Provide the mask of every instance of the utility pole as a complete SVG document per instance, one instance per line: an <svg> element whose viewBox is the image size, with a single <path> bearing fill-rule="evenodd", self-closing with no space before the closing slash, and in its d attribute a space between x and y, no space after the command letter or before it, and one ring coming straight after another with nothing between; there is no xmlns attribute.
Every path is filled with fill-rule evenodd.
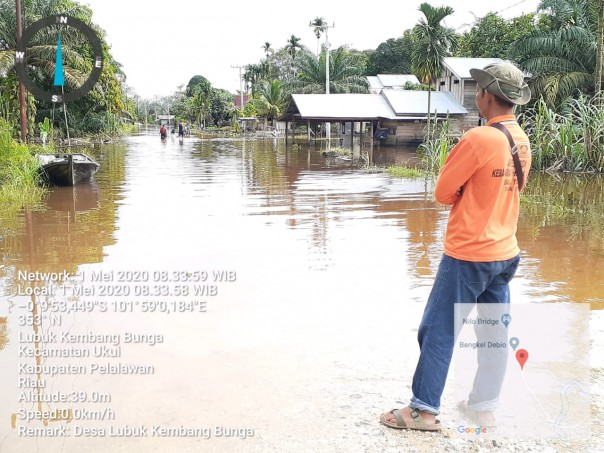
<svg viewBox="0 0 604 453"><path fill-rule="evenodd" d="M321 28L325 33L325 41L326 63L326 81L325 94L328 95L330 94L330 76L329 53L330 45L328 37L328 30L335 27L335 23L333 23L330 26L326 21ZM330 148L330 137L331 133L330 128L330 122L326 122L325 127L327 143L327 147ZM311 22L308 26L313 26Z"/></svg>
<svg viewBox="0 0 604 453"><path fill-rule="evenodd" d="M21 80L19 80L19 95L20 109L21 131L21 139L22 143L26 143L27 133L27 119L26 98L25 87ZM21 39L22 33L21 8L21 0L16 0L16 14L17 36L17 41Z"/></svg>
<svg viewBox="0 0 604 453"><path fill-rule="evenodd" d="M239 70L240 91L240 101L241 111L243 115L244 106L243 93L243 79L242 70L246 67L243 65L231 65L231 68L238 68Z"/></svg>

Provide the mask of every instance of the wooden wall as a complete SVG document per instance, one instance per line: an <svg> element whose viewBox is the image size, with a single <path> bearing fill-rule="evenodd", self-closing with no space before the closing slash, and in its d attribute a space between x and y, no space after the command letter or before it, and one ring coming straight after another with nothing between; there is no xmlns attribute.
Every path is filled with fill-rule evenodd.
<svg viewBox="0 0 604 453"><path fill-rule="evenodd" d="M414 144L421 143L424 138L426 123L425 121L413 120L402 121L390 120L383 120L380 127L389 129L389 135L385 143L390 145L403 144ZM464 115L450 117L451 127L451 131L456 135L460 134L463 129L465 121Z"/></svg>

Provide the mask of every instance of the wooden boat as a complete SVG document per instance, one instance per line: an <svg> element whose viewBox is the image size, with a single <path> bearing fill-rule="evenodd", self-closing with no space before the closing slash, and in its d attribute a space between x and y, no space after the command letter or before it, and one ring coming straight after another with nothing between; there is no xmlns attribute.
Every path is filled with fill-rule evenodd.
<svg viewBox="0 0 604 453"><path fill-rule="evenodd" d="M40 154L36 155L40 162L43 176L45 180L51 184L62 186L71 186L88 182L100 168L100 164L84 154Z"/></svg>

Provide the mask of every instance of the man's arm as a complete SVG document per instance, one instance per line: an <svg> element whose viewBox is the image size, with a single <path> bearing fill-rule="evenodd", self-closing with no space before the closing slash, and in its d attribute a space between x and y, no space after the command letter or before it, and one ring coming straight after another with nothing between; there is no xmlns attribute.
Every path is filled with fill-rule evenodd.
<svg viewBox="0 0 604 453"><path fill-rule="evenodd" d="M440 172L435 187L435 199L441 203L450 205L455 203L461 194L464 185L474 172L478 166L478 159L466 135L461 140L452 150Z"/></svg>

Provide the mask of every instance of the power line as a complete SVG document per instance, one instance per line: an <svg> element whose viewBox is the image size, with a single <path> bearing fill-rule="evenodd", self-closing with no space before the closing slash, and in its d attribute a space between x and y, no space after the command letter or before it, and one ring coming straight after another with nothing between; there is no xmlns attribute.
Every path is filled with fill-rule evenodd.
<svg viewBox="0 0 604 453"><path fill-rule="evenodd" d="M494 12L494 14L498 15L510 9L520 5L526 2L528 0L522 0L505 8L499 11ZM471 26L476 24L481 18L479 18L468 24L463 24L456 28L455 29L456 31L467 26Z"/></svg>

